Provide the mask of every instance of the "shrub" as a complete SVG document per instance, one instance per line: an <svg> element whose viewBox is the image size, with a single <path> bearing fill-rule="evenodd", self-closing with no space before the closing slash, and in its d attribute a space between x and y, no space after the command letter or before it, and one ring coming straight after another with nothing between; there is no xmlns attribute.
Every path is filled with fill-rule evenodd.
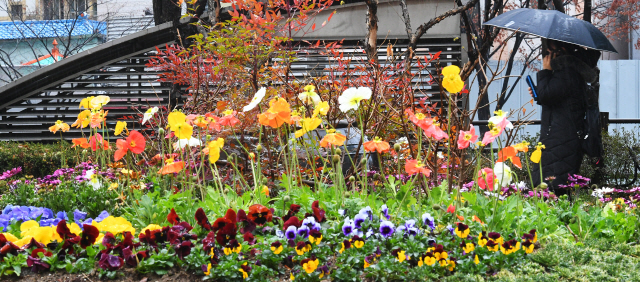
<svg viewBox="0 0 640 282"><path fill-rule="evenodd" d="M0 173L16 167L22 167L22 175L31 175L37 178L50 174L61 166L63 158L68 166L75 166L74 150L68 150L60 151L61 146L59 142L50 144L34 143L4 142L0 142ZM69 142L63 142L62 148L70 148Z"/></svg>

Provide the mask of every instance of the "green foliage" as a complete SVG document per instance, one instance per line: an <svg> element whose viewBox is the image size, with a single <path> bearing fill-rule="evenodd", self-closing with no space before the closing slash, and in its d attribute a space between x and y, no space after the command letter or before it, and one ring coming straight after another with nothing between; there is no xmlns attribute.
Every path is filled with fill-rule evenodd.
<svg viewBox="0 0 640 282"><path fill-rule="evenodd" d="M619 185L624 184L633 178L634 166L628 147L631 147L636 153L636 157L640 151L640 132L637 127L630 130L623 128L621 130L613 129L609 132L603 132L604 160L605 167L601 170L604 175L603 183L596 183L599 185ZM595 172L595 167L585 157L580 174L592 178Z"/></svg>
<svg viewBox="0 0 640 282"><path fill-rule="evenodd" d="M169 269L173 268L177 258L174 253L168 251L173 249L169 248L165 248L156 254L152 255L147 259L140 262L138 266L138 271L141 273L154 273L161 276L167 274Z"/></svg>
<svg viewBox="0 0 640 282"><path fill-rule="evenodd" d="M61 166L63 158L67 166L72 167L76 164L75 151L69 148L72 146L67 142L63 142L62 146L65 150L61 151L61 146L59 142L51 144L35 143L3 142L0 142L0 173L16 167L22 167L23 171L18 177L30 175L37 178L45 176L52 173Z"/></svg>
<svg viewBox="0 0 640 282"><path fill-rule="evenodd" d="M22 272L22 267L27 267L27 255L23 253L20 253L16 256L11 254L7 254L3 261L0 264L0 277L5 276L13 275L20 276Z"/></svg>

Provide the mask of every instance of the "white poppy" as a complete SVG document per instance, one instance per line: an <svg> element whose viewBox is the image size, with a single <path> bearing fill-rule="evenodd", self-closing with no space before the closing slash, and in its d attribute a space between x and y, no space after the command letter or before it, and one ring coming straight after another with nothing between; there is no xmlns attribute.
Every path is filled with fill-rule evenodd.
<svg viewBox="0 0 640 282"><path fill-rule="evenodd" d="M298 97L302 102L308 105L310 105L313 103L316 107L321 101L321 99L319 95L314 91L314 87L312 86L308 86L304 88L306 91L299 94Z"/></svg>
<svg viewBox="0 0 640 282"><path fill-rule="evenodd" d="M505 111L499 110L495 112L494 111L495 115L488 120L491 123L495 125L500 126L501 123L503 123L505 127L509 129L513 129L513 125L507 118L509 114L509 111Z"/></svg>
<svg viewBox="0 0 640 282"><path fill-rule="evenodd" d="M266 88L262 87L255 94L253 98L250 103L243 108L243 112L246 112L254 109L262 100L265 97L266 93Z"/></svg>
<svg viewBox="0 0 640 282"><path fill-rule="evenodd" d="M143 115L143 119L142 124L144 124L152 118L158 111L159 110L158 107L151 107L153 108L149 108Z"/></svg>
<svg viewBox="0 0 640 282"><path fill-rule="evenodd" d="M496 178L495 182L495 189L497 189L501 187L505 187L511 184L512 180L512 172L509 166L506 164L502 162L497 162L494 167L493 171Z"/></svg>
<svg viewBox="0 0 640 282"><path fill-rule="evenodd" d="M174 150L181 149L182 149L188 145L188 146L193 147L197 147L202 145L202 141L193 137L188 138L190 139L180 139L176 142L173 144Z"/></svg>
<svg viewBox="0 0 640 282"><path fill-rule="evenodd" d="M372 95L371 89L367 87L361 87L357 88L353 87L344 91L342 95L338 98L339 106L340 110L345 113L352 109L357 110L359 106L360 101L364 99L370 99Z"/></svg>

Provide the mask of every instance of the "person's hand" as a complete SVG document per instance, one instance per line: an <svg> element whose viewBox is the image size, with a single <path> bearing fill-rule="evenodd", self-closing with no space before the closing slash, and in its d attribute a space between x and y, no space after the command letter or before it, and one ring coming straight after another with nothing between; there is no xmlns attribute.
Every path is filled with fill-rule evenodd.
<svg viewBox="0 0 640 282"><path fill-rule="evenodd" d="M528 89L528 90L531 97L533 98L533 92L530 86Z"/></svg>
<svg viewBox="0 0 640 282"><path fill-rule="evenodd" d="M543 57L543 69L550 70L552 70L551 64L551 60L554 56L555 58L555 53L549 53L547 56Z"/></svg>

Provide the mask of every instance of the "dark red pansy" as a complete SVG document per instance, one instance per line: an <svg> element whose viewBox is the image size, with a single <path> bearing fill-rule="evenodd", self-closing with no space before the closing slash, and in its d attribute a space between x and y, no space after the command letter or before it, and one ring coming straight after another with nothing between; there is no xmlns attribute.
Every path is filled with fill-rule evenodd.
<svg viewBox="0 0 640 282"><path fill-rule="evenodd" d="M177 244L174 248L178 257L182 260L191 253L191 250L193 246L193 242L192 244L191 241L184 241L178 245Z"/></svg>
<svg viewBox="0 0 640 282"><path fill-rule="evenodd" d="M43 244L38 242L33 238L31 238L30 242L24 245L23 245L21 249L24 250L30 249L32 247L40 248L44 248L46 246Z"/></svg>
<svg viewBox="0 0 640 282"><path fill-rule="evenodd" d="M93 245L95 242L100 233L98 229L94 226L86 224L83 225L83 229L82 236L80 242L80 246L84 249L85 249L89 246Z"/></svg>
<svg viewBox="0 0 640 282"><path fill-rule="evenodd" d="M289 218L288 220L284 222L283 226L283 230L287 230L289 226L294 226L297 228L299 228L300 227L302 223L298 218L294 216L294 217Z"/></svg>
<svg viewBox="0 0 640 282"><path fill-rule="evenodd" d="M3 257L7 254L17 255L18 250L20 250L20 248L18 246L11 242L6 242L4 246L0 248L0 254Z"/></svg>
<svg viewBox="0 0 640 282"><path fill-rule="evenodd" d="M75 234L71 233L71 232L66 223L66 220L62 219L58 224L56 230L59 235L63 240L68 238L78 236Z"/></svg>
<svg viewBox="0 0 640 282"><path fill-rule="evenodd" d="M182 222L181 222L176 226L180 226L183 227L186 231L187 232L191 231L193 228L188 222L184 221Z"/></svg>
<svg viewBox="0 0 640 282"><path fill-rule="evenodd" d="M292 204L291 203L290 208L287 213L283 218L283 222L284 220L285 222L295 215L300 211L301 207L300 205Z"/></svg>
<svg viewBox="0 0 640 282"><path fill-rule="evenodd" d="M27 266L30 267L32 272L37 273L50 269L50 265L44 262L38 257L28 256L27 261Z"/></svg>
<svg viewBox="0 0 640 282"><path fill-rule="evenodd" d="M256 224L254 221L250 220L246 213L243 209L239 209L237 215L237 222L241 225L240 232L241 233L243 234L253 232L256 228Z"/></svg>
<svg viewBox="0 0 640 282"><path fill-rule="evenodd" d="M44 253L42 254L46 257L51 257L52 255L52 253L47 251L43 248L39 248L32 250L31 255L31 256L35 258L39 258L39 253Z"/></svg>
<svg viewBox="0 0 640 282"><path fill-rule="evenodd" d="M170 211L170 212L167 217L168 222L174 225L176 225L181 222L180 218L179 217L175 211L173 207Z"/></svg>
<svg viewBox="0 0 640 282"><path fill-rule="evenodd" d="M223 228L227 225L233 225L232 229L236 230L237 228L237 217L236 212L232 209L228 209L224 217L219 218L215 220L212 229L213 231L217 231Z"/></svg>
<svg viewBox="0 0 640 282"><path fill-rule="evenodd" d="M319 201L317 200L313 202L312 205L313 214L317 222L322 222L326 221L325 212L324 210L319 207Z"/></svg>
<svg viewBox="0 0 640 282"><path fill-rule="evenodd" d="M252 233L246 233L242 235L244 236L243 237L244 241L250 245L254 245L256 242L257 241L255 237Z"/></svg>
<svg viewBox="0 0 640 282"><path fill-rule="evenodd" d="M196 211L195 216L195 218L199 226L200 225L203 229L207 230L211 230L211 225L209 221L207 216L202 208L200 208Z"/></svg>
<svg viewBox="0 0 640 282"><path fill-rule="evenodd" d="M216 241L219 245L224 246L231 240L236 238L236 230L232 224L226 224L222 229L217 232L216 237Z"/></svg>
<svg viewBox="0 0 640 282"><path fill-rule="evenodd" d="M64 241L64 242L61 249L64 250L68 250L68 253L72 253L74 252L73 245L75 245L79 243L81 239L81 237L80 236L76 236L74 237L69 238L65 240Z"/></svg>
<svg viewBox="0 0 640 282"><path fill-rule="evenodd" d="M108 248L112 248L114 246L112 246L115 242L115 238L113 234L111 232L107 232L103 237L102 244L103 245Z"/></svg>
<svg viewBox="0 0 640 282"><path fill-rule="evenodd" d="M256 204L249 207L249 211L248 216L252 221L259 225L263 225L267 222L270 222L272 219L272 215L271 210L264 206L259 204Z"/></svg>
<svg viewBox="0 0 640 282"><path fill-rule="evenodd" d="M111 255L104 253L103 252L99 261L99 267L105 270L113 271L118 269L122 267L124 263L124 259L120 257Z"/></svg>
<svg viewBox="0 0 640 282"><path fill-rule="evenodd" d="M211 250L215 245L216 240L216 236L215 232L212 231L207 234L207 236L203 239L202 244L203 242L203 249L205 252L205 253L209 254Z"/></svg>
<svg viewBox="0 0 640 282"><path fill-rule="evenodd" d="M134 256L132 251L131 248L126 248L124 249L123 250L123 257L125 262L128 266L135 267L137 266L138 262L136 258L136 256Z"/></svg>

